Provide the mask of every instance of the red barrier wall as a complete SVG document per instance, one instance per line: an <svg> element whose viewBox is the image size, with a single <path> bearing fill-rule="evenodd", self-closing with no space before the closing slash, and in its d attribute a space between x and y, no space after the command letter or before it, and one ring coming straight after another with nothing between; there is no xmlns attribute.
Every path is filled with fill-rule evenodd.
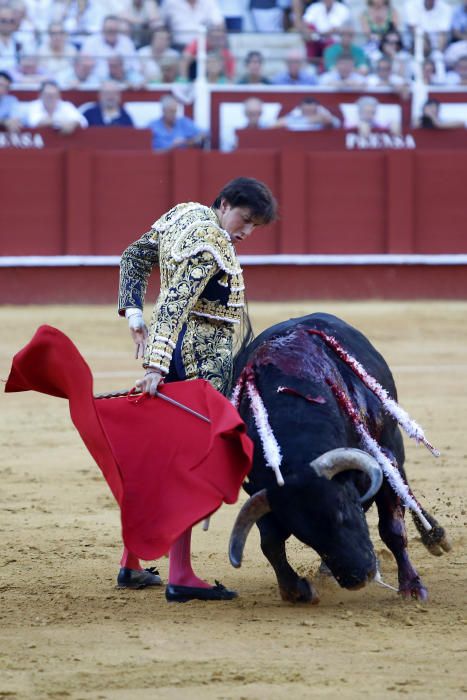
<svg viewBox="0 0 467 700"><path fill-rule="evenodd" d="M241 173L266 180L280 202L280 221L257 234L243 246L242 253L467 253L465 229L467 202L464 191L467 180L467 159L463 152L444 151L309 152L269 150L243 150L228 154L199 151L181 151L165 154L146 153L142 151L56 150L46 151L3 151L0 160L0 255L118 254L133 240L149 228L155 219L176 202L194 200L210 203L223 183Z"/></svg>

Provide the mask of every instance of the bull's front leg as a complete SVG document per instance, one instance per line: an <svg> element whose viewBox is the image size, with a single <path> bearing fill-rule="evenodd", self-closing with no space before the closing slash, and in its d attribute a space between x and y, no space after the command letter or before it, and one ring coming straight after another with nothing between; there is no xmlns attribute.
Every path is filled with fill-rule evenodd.
<svg viewBox="0 0 467 700"><path fill-rule="evenodd" d="M299 576L290 565L287 559L285 543L288 536L275 521L273 515L266 515L257 522L261 538L261 549L273 568L277 578L280 594L283 600L294 603L307 602L314 604L319 602L318 594L309 581L305 578Z"/></svg>
<svg viewBox="0 0 467 700"><path fill-rule="evenodd" d="M427 600L428 593L422 582L418 573L410 561L407 548L407 536L404 518L405 509L389 484L385 480L376 498L379 517L379 532L382 540L394 555L398 568L399 593L406 598L412 597L421 600Z"/></svg>

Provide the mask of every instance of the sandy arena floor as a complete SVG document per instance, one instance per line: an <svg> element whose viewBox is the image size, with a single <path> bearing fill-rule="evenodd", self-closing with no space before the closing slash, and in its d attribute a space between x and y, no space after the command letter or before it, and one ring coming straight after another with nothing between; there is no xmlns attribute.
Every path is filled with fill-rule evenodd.
<svg viewBox="0 0 467 700"><path fill-rule="evenodd" d="M0 396L2 436L0 528L2 539L0 554L0 699L138 700L194 698L212 699L387 698L403 695L412 698L458 698L467 695L466 554L467 495L465 490L467 381L467 303L458 303L251 304L256 331L280 320L318 309L336 313L365 332L386 357L396 377L401 402L443 454L437 461L423 448L407 444L407 467L414 491L448 530L454 550L440 559L430 556L419 542L412 522L408 523L411 556L430 592L430 603L402 602L394 592L373 585L351 594L332 583L315 579L322 598L319 606L293 606L280 601L272 571L260 552L255 531L248 541L242 569L231 569L226 554L228 534L239 505L224 508L216 515L207 534L197 528L194 538L195 565L201 574L236 588L241 595L235 602L167 605L162 588L134 592L114 589L120 551L119 514L109 490L70 422L67 402L33 393ZM12 355L28 341L39 324L48 322L69 334L89 362L96 378L96 392L130 386L139 375L125 327L111 307L0 308L0 377L7 377ZM291 558L301 573L313 575L318 563L317 556L296 541L290 542ZM369 517L386 582L396 585L396 565L376 534L374 513ZM157 562L163 578L167 573L167 559Z"/></svg>

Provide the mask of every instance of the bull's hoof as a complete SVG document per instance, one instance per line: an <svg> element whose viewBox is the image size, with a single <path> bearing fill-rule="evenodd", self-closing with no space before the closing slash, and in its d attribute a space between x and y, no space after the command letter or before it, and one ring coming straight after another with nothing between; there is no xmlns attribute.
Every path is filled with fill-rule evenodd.
<svg viewBox="0 0 467 700"><path fill-rule="evenodd" d="M428 600L428 592L427 590L420 581L416 581L399 587L399 593L405 600L411 599L415 599L423 602Z"/></svg>
<svg viewBox="0 0 467 700"><path fill-rule="evenodd" d="M441 531L441 536L436 538L432 538L428 543L424 543L428 551L434 556L442 556L444 552L448 552L452 549L452 545L443 528L439 528Z"/></svg>
<svg viewBox="0 0 467 700"><path fill-rule="evenodd" d="M294 603L305 603L318 604L320 600L317 592L306 578L298 578L294 588L285 588L280 585L280 594L283 601Z"/></svg>

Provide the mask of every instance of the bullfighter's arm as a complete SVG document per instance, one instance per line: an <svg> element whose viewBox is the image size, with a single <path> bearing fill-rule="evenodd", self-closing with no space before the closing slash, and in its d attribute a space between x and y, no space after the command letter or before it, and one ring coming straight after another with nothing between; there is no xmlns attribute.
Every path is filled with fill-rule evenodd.
<svg viewBox="0 0 467 700"><path fill-rule="evenodd" d="M143 309L148 280L154 266L158 264L159 258L159 245L156 231L151 229L127 248L121 256L120 267L120 277L118 303L118 312L122 317L127 309Z"/></svg>

